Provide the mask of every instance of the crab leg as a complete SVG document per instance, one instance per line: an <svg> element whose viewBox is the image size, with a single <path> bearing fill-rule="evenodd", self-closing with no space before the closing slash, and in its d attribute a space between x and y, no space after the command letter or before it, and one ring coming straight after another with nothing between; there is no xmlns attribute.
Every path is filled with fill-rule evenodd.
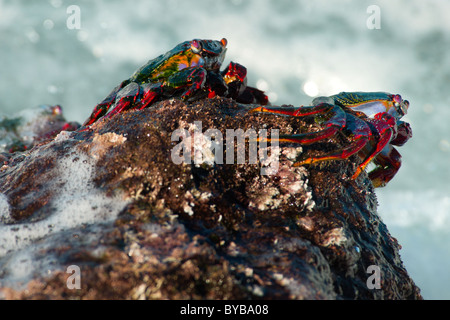
<svg viewBox="0 0 450 320"><path fill-rule="evenodd" d="M322 156L316 157L311 157L301 161L295 163L293 166L301 166L307 164L312 164L325 161L336 160L341 160L346 159L361 150L368 142L368 138L362 137L352 143L347 147L337 150L333 153Z"/></svg>
<svg viewBox="0 0 450 320"><path fill-rule="evenodd" d="M200 67L188 67L172 75L164 82L164 86L169 87L176 89L187 88L185 92L181 96L182 99L188 99L195 96L204 86L207 76L207 72L204 68Z"/></svg>
<svg viewBox="0 0 450 320"><path fill-rule="evenodd" d="M129 83L129 82L130 81L126 80L114 88L106 98L95 107L92 113L88 119L87 119L83 125L84 126L88 126L90 125L106 114L113 103L114 103L117 93Z"/></svg>
<svg viewBox="0 0 450 320"><path fill-rule="evenodd" d="M323 103L316 106L303 106L299 108L297 107L269 107L261 106L251 109L248 113L261 112L280 114L290 116L295 116L297 117L314 115L320 113L325 113L336 107L330 104Z"/></svg>
<svg viewBox="0 0 450 320"><path fill-rule="evenodd" d="M139 102L137 102L133 108L134 109L141 110L147 107L153 103L160 97L162 96L163 92L160 83L157 83L153 84L145 84L141 85L141 90L142 96Z"/></svg>
<svg viewBox="0 0 450 320"><path fill-rule="evenodd" d="M399 152L391 145L387 145L374 159L374 163L377 167L369 173L369 177L372 181L374 187L382 187L386 185L395 175L398 171L401 165L401 156Z"/></svg>
<svg viewBox="0 0 450 320"><path fill-rule="evenodd" d="M339 149L329 154L317 157L311 157L301 161L294 164L294 166L300 166L306 164L311 164L325 161L334 160L341 160L346 159L351 156L357 153L362 149L369 143L371 134L371 128L361 119L350 114L347 114L346 122L346 126L348 130L352 132L352 143L348 146L344 148Z"/></svg>
<svg viewBox="0 0 450 320"><path fill-rule="evenodd" d="M375 115L374 119L369 119L366 121L370 122L374 129L379 135L375 149L374 149L360 165L351 179L356 179L359 175L366 167L390 142L394 137L394 133L397 129L396 121L394 117L387 113L380 113Z"/></svg>
<svg viewBox="0 0 450 320"><path fill-rule="evenodd" d="M382 133L376 147L375 151L374 151L361 163L352 177L352 179L356 179L359 175L367 166L374 158L377 154L381 152L385 146L389 143L392 138L393 132L392 134L392 130L386 130L386 131Z"/></svg>
<svg viewBox="0 0 450 320"><path fill-rule="evenodd" d="M396 136L390 143L397 146L401 146L405 144L411 137L412 139L412 130L409 123L401 121L397 121L397 134Z"/></svg>
<svg viewBox="0 0 450 320"><path fill-rule="evenodd" d="M262 105L267 105L269 101L268 102L268 98L264 93L264 92L258 89L252 87L246 86L242 93L240 93L236 99L237 102L248 104L256 103Z"/></svg>
<svg viewBox="0 0 450 320"><path fill-rule="evenodd" d="M277 140L281 142L292 142L302 144L310 144L330 137L334 135L346 125L346 113L339 107L327 104L320 104L322 105L296 108L292 107L258 107L251 110L250 112L261 112L276 113L291 116L299 117L313 115L319 113L327 113L334 114L330 119L326 121L325 129L315 132L291 135L281 135ZM266 141L272 141L269 137ZM257 140L261 142L261 139Z"/></svg>
<svg viewBox="0 0 450 320"><path fill-rule="evenodd" d="M131 82L120 91L117 95L115 101L116 101L115 106L109 113L104 116L110 118L116 114L127 110L131 108L135 103L138 98L140 90L140 85L135 82Z"/></svg>

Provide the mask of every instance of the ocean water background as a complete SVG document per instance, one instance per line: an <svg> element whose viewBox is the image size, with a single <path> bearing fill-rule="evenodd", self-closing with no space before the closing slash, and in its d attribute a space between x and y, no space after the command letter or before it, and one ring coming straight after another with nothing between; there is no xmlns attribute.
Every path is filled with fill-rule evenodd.
<svg viewBox="0 0 450 320"><path fill-rule="evenodd" d="M450 169L450 54L450 2L445 0L411 1L337 1L201 0L138 1L100 0L94 1L70 0L11 1L0 0L0 115L8 115L43 104L61 104L67 120L83 122L90 114L92 108L108 94L110 90L147 61L171 49L178 43L195 38L228 39L228 49L225 63L235 61L247 66L249 83L267 92L273 104L308 104L315 95L330 95L343 91L386 91L400 94L411 102L406 120L412 125L414 136L405 146L398 148L403 157L403 165L396 177L387 187L377 190L380 215L392 234L402 245L401 255L408 271L427 299L450 299ZM380 10L380 29L368 28L375 12L370 10L372 4ZM80 10L80 29L70 29L75 6Z"/></svg>

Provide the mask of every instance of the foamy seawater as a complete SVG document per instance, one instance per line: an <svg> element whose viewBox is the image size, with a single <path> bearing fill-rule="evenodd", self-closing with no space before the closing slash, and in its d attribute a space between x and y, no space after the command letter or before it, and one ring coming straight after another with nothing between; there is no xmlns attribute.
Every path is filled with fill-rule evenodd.
<svg viewBox="0 0 450 320"><path fill-rule="evenodd" d="M67 120L82 122L88 117L93 107L108 94L110 90L147 61L171 49L178 43L195 38L228 39L228 49L225 63L235 61L247 66L249 83L266 91L274 104L287 103L297 105L308 104L316 95L330 95L343 91L386 91L400 94L412 103L405 119L413 128L413 137L405 146L398 148L403 157L403 166L389 186L377 191L380 204L379 212L392 234L402 245L401 255L411 276L428 299L450 299L450 271L449 233L450 171L448 167L450 156L450 115L448 87L450 82L450 21L448 17L450 2L444 0L414 1L277 1L261 0L135 1L132 6L119 0L77 1L54 0L28 1L0 1L0 59L2 66L0 77L0 114L8 115L44 104L61 104ZM373 13L368 7L376 4L380 13L380 29L369 29L367 23ZM74 10L67 10L72 4L79 8L80 28L71 29ZM0 216L6 213L0 196Z"/></svg>
<svg viewBox="0 0 450 320"><path fill-rule="evenodd" d="M53 177L47 188L54 191L41 210L45 217L36 220L12 224L11 210L6 196L0 193L0 286L12 286L18 288L24 285L35 276L44 276L54 270L61 269L55 249L65 244L70 247L70 242L74 236L82 235L83 238L90 237L93 229L110 227L120 212L130 202L120 193L113 196L109 196L95 186L92 176L98 161L93 157L89 157L82 153L73 151L57 163L56 167L48 169L47 173ZM63 132L55 138L54 143L68 139L69 133ZM43 253L47 249L51 254ZM31 195L33 191L29 191Z"/></svg>

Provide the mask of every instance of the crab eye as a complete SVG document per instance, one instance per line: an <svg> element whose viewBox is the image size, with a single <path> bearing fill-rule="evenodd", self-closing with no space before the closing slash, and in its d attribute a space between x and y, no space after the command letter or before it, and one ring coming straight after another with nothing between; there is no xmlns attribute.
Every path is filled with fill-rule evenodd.
<svg viewBox="0 0 450 320"><path fill-rule="evenodd" d="M401 109L406 116L407 112L407 111L409 107L409 102L408 100L404 100L402 104L401 105Z"/></svg>
<svg viewBox="0 0 450 320"><path fill-rule="evenodd" d="M392 97L392 98L396 106L399 106L400 105L402 101L402 97L399 95L397 94Z"/></svg>
<svg viewBox="0 0 450 320"><path fill-rule="evenodd" d="M220 42L221 42L222 46L225 47L227 46L227 39L226 38L222 38Z"/></svg>
<svg viewBox="0 0 450 320"><path fill-rule="evenodd" d="M193 53L197 54L201 52L202 51L202 47L201 43L197 40L193 40L191 43L191 49Z"/></svg>

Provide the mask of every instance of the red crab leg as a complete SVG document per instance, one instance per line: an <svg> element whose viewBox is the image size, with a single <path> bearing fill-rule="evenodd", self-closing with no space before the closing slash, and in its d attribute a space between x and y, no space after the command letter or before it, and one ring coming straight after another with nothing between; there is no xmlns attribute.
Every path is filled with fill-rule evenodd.
<svg viewBox="0 0 450 320"><path fill-rule="evenodd" d="M412 136L412 130L409 123L401 121L397 121L397 135L390 143L397 146L401 146L405 144Z"/></svg>
<svg viewBox="0 0 450 320"><path fill-rule="evenodd" d="M377 156L390 141L392 137L392 130L390 129L388 130L387 130L381 134L376 148L374 152L365 159L363 163L361 163L352 177L352 179L356 179L359 175L374 158L376 156Z"/></svg>
<svg viewBox="0 0 450 320"><path fill-rule="evenodd" d="M189 86L188 88L181 96L182 99L187 99L193 96L201 90L204 86L207 77L207 73L206 70L200 67L194 67L188 76L184 79L183 79ZM167 85L177 85L177 80L173 81L172 76L170 79L169 77L169 82L174 82ZM186 70L190 70L187 67Z"/></svg>
<svg viewBox="0 0 450 320"><path fill-rule="evenodd" d="M251 110L250 112L262 112L277 113L286 115L299 117L313 115L319 113L325 113L329 112L334 114L330 119L325 122L326 128L317 132L313 132L293 135L281 135L278 140L281 142L292 142L302 144L310 144L330 137L334 135L346 125L346 114L340 107L327 104L321 104L316 106L296 108L292 107L258 107ZM267 141L271 141L271 139L267 139Z"/></svg>
<svg viewBox="0 0 450 320"><path fill-rule="evenodd" d="M110 118L116 114L120 113L129 109L134 105L139 95L140 88L139 84L135 83L136 82L132 82L124 88L119 93L116 98L116 103L114 108L110 112L105 115L105 117Z"/></svg>
<svg viewBox="0 0 450 320"><path fill-rule="evenodd" d="M236 101L241 103L250 104L254 104L267 105L269 101L268 102L268 98L264 93L264 92L258 89L251 87L247 87L236 97Z"/></svg>
<svg viewBox="0 0 450 320"><path fill-rule="evenodd" d="M355 173L352 177L352 179L356 179L359 175L365 168L390 142L394 136L394 131L397 131L396 121L394 117L387 113L380 113L375 115L374 119L366 120L372 124L379 135L375 150L363 161L357 169Z"/></svg>
<svg viewBox="0 0 450 320"><path fill-rule="evenodd" d="M110 118L117 114L129 109L133 104L133 102L131 101L120 101L115 108L105 115L106 118Z"/></svg>
<svg viewBox="0 0 450 320"><path fill-rule="evenodd" d="M142 99L139 104L134 108L138 108L136 109L141 110L152 104L159 95L157 92L153 91L149 91L145 93Z"/></svg>
<svg viewBox="0 0 450 320"><path fill-rule="evenodd" d="M137 101L133 107L133 109L141 110L147 107L155 102L158 98L162 96L163 92L162 86L160 82L155 84L145 84L141 85L141 91L143 92L142 97L138 103Z"/></svg>
<svg viewBox="0 0 450 320"><path fill-rule="evenodd" d="M361 150L368 142L368 138L362 137L352 143L347 147L337 150L333 153L322 156L316 157L311 157L301 161L295 163L293 166L299 166L307 164L311 164L325 161L336 160L342 160L347 158Z"/></svg>
<svg viewBox="0 0 450 320"><path fill-rule="evenodd" d="M386 185L395 175L398 171L401 165L401 154L391 145L387 145L374 159L374 163L378 166L369 173L369 177L372 181L374 187L382 187Z"/></svg>
<svg viewBox="0 0 450 320"><path fill-rule="evenodd" d="M106 113L106 112L103 106L99 106L97 105L91 115L85 122L82 127L86 126L90 126L92 124L97 120L103 115Z"/></svg>
<svg viewBox="0 0 450 320"><path fill-rule="evenodd" d="M89 126L95 122L107 113L109 108L114 102L114 100L115 96L112 97L108 96L107 98L96 106L93 111L89 118L87 119L83 125L84 126Z"/></svg>
<svg viewBox="0 0 450 320"><path fill-rule="evenodd" d="M350 114L347 114L347 119L346 128L352 133L351 135L352 143L348 146L344 148L339 149L329 154L317 157L311 157L307 159L301 161L294 164L294 166L298 166L306 164L310 164L324 161L335 160L342 160L347 158L355 154L365 147L369 141L371 136L371 130L369 126L366 122L359 118Z"/></svg>
<svg viewBox="0 0 450 320"><path fill-rule="evenodd" d="M336 106L324 103L316 106L303 106L299 108L297 107L268 107L260 106L250 110L249 113L258 112L263 112L279 114L299 117L312 115L320 113L325 113L334 108Z"/></svg>
<svg viewBox="0 0 450 320"><path fill-rule="evenodd" d="M225 70L221 72L223 76L224 81L228 84L235 81L238 81L246 85L246 81L247 69L243 66L239 64L234 62L230 62L230 63Z"/></svg>
<svg viewBox="0 0 450 320"><path fill-rule="evenodd" d="M117 93L130 82L126 80L114 88L106 98L95 107L92 113L82 126L89 126L106 114L111 106L113 105L116 98Z"/></svg>

